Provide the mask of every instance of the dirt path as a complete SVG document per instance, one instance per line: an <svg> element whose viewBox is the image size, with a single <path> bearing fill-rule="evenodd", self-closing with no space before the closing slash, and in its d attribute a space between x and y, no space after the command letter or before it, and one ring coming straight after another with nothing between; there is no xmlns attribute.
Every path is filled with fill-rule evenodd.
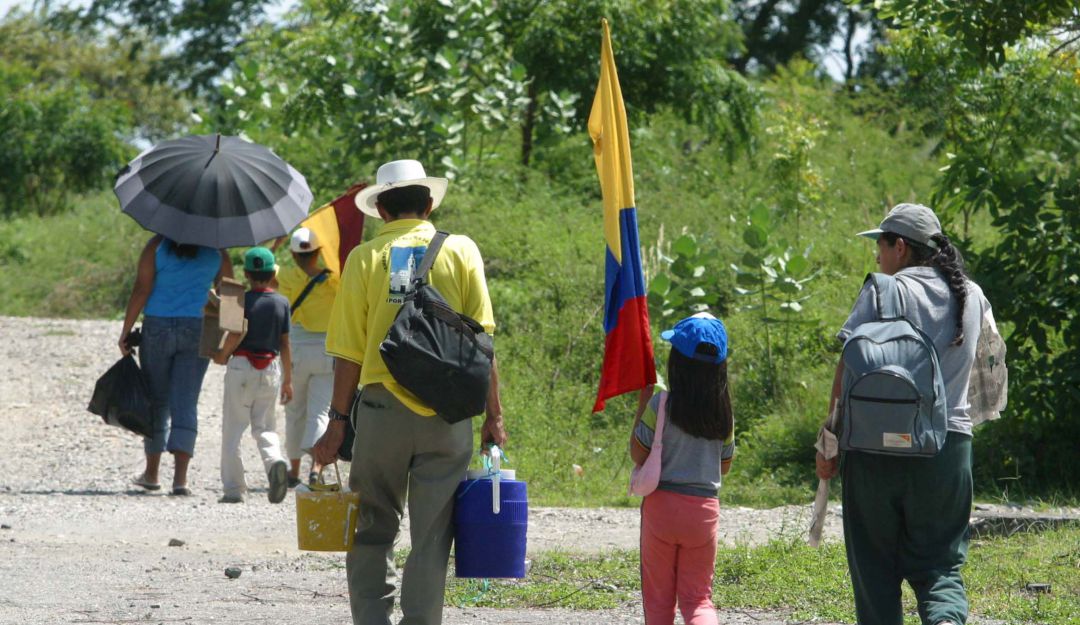
<svg viewBox="0 0 1080 625"><path fill-rule="evenodd" d="M120 322L0 318L0 451L0 624L77 623L348 623L343 554L302 553L296 549L293 505L269 505L264 496L266 483L253 445L246 441L243 448L253 491L244 505L217 505L223 368L211 366L200 402L200 438L190 477L195 494L187 498L145 493L130 486L130 479L141 470L141 443L135 436L105 425L84 410L96 379L117 357L115 344ZM553 550L592 552L637 546L638 515L635 509L536 508L530 512L529 552ZM446 609L446 624L465 623L641 623L638 604L608 611ZM724 509L722 541L759 543L778 535L802 534L809 510L791 506L774 510ZM723 614L723 623L783 624L782 615L734 612ZM831 514L826 536L834 540L840 536L840 517ZM226 579L223 569L233 566L243 569L240 579ZM183 542L183 546L168 546L172 538ZM172 472L167 458L162 469Z"/></svg>

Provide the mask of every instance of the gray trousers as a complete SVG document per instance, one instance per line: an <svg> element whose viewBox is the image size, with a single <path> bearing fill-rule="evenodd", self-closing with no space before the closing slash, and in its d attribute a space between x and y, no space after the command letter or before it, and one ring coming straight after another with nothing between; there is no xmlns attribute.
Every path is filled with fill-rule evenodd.
<svg viewBox="0 0 1080 625"><path fill-rule="evenodd" d="M842 460L843 490L843 520L847 555L854 593L857 620L860 625L902 625L904 620L901 599L901 582L906 579L915 593L919 615L924 625L934 625L946 621L961 625L967 622L968 603L960 571L966 560L969 540L969 520L972 502L972 437L949 431L942 451L930 458L879 455L846 451Z"/></svg>
<svg viewBox="0 0 1080 625"><path fill-rule="evenodd" d="M365 386L352 414L356 431L349 482L350 488L361 495L356 540L346 559L353 625L390 625L398 575L392 558L407 495L412 546L402 573L400 600L403 617L400 625L437 625L441 623L448 559L453 537L453 501L456 488L463 479L472 454L473 433L470 419L450 426L439 417L423 417L412 412L381 385Z"/></svg>

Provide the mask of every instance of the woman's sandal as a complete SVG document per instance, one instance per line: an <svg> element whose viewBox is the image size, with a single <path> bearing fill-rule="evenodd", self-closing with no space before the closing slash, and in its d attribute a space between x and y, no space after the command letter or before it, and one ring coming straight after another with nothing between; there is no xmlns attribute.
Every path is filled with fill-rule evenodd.
<svg viewBox="0 0 1080 625"><path fill-rule="evenodd" d="M160 483L148 481L145 477L145 473L140 475L132 479L132 483L149 491L155 491L160 490L161 486Z"/></svg>
<svg viewBox="0 0 1080 625"><path fill-rule="evenodd" d="M172 490L172 496L188 496L192 495L192 491L186 486L174 486Z"/></svg>

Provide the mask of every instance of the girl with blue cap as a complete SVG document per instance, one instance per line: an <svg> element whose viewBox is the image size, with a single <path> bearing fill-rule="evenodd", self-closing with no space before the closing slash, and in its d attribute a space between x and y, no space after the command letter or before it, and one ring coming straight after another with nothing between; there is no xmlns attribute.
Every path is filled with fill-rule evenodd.
<svg viewBox="0 0 1080 625"><path fill-rule="evenodd" d="M667 367L668 390L661 390L639 409L630 442L630 454L636 466L635 473L646 473L658 466L656 488L647 495L634 478L633 493L646 495L641 506L641 575L645 621L650 625L672 624L677 603L687 625L716 625L718 616L711 600L719 515L718 491L722 476L728 472L734 452L733 416L727 376L727 332L722 322L708 313L699 313L677 323L673 329L663 332L660 337L672 345Z"/></svg>

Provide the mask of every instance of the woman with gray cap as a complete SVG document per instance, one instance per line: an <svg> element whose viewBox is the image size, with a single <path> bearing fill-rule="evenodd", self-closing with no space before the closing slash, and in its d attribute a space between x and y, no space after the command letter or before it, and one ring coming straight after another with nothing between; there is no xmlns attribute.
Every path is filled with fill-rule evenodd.
<svg viewBox="0 0 1080 625"><path fill-rule="evenodd" d="M971 455L972 426L967 395L982 316L990 307L979 287L965 276L962 257L943 232L934 211L916 204L900 204L892 209L877 229L858 234L876 240L879 271L894 278L901 316L922 333L933 346L944 392L944 443L934 455L889 455L890 451L843 451L841 463L818 454L817 473L823 480L842 473L844 535L858 621L862 625L902 625L901 584L906 579L914 591L921 620L925 625L961 625L967 620L968 606L960 570L966 559L972 498ZM879 298L890 296L877 292L876 281L868 278L838 338L845 343L862 324L888 317ZM843 393L845 362L841 359L834 381L829 411L834 410ZM904 435L883 434L886 446L912 440ZM843 401L838 414L843 421L849 403Z"/></svg>

